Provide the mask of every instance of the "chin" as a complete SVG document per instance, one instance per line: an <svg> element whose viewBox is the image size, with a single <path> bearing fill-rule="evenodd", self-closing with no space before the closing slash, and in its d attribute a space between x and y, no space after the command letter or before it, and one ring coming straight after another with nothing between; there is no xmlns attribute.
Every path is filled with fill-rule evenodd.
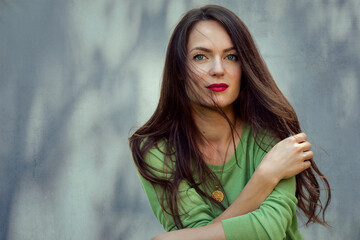
<svg viewBox="0 0 360 240"><path fill-rule="evenodd" d="M232 105L234 104L230 103L216 102L216 104L211 104L211 106L209 106L211 109L216 110L218 109L218 107L224 110L227 109L231 108L234 106Z"/></svg>
<svg viewBox="0 0 360 240"><path fill-rule="evenodd" d="M212 105L215 107L216 107L216 105L222 109L226 109L233 106L233 104L235 100L233 101L227 99L225 100L219 100L214 102L217 103Z"/></svg>
<svg viewBox="0 0 360 240"><path fill-rule="evenodd" d="M195 102L197 101L192 101L192 104L194 107L197 106L204 109L215 110L217 111L219 107L220 108L223 110L225 110L233 107L233 104L236 99L220 98L216 98L218 99L214 99L214 102L209 99L208 99L205 101Z"/></svg>

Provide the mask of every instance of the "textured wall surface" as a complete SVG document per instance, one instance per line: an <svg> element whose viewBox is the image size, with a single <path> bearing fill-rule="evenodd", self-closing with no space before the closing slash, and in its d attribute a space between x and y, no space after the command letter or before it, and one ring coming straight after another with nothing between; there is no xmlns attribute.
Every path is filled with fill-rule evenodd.
<svg viewBox="0 0 360 240"><path fill-rule="evenodd" d="M271 0L210 1L100 0L85 1L63 0L0 0L0 239L20 240L59 239L147 239L163 230L153 215L138 180L129 152L127 139L130 133L148 119L156 107L165 52L172 29L184 12L194 7L209 3L221 3L239 15L250 29L277 83L297 111L303 127L313 143L318 165L328 177L332 188L333 198L327 216L333 230L315 225L300 228L306 239L360 239L359 177L360 161L357 151L360 144L359 104L360 100L360 5L358 0L301 1Z"/></svg>

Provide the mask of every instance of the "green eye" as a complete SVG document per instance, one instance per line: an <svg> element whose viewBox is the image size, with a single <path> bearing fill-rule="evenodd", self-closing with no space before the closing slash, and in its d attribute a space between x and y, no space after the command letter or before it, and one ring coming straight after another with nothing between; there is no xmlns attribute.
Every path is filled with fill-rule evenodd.
<svg viewBox="0 0 360 240"><path fill-rule="evenodd" d="M201 61L205 59L205 56L202 54L198 54L194 56L194 60L199 61Z"/></svg>
<svg viewBox="0 0 360 240"><path fill-rule="evenodd" d="M238 59L238 57L236 55L232 54L228 55L227 54L227 59L231 61L237 61Z"/></svg>

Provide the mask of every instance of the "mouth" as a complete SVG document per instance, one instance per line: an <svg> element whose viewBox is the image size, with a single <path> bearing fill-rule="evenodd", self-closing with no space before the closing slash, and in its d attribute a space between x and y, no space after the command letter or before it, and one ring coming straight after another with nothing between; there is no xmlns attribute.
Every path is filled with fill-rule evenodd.
<svg viewBox="0 0 360 240"><path fill-rule="evenodd" d="M212 84L206 87L209 89L209 90L217 92L225 91L229 86L227 84L223 83L218 83L220 84Z"/></svg>

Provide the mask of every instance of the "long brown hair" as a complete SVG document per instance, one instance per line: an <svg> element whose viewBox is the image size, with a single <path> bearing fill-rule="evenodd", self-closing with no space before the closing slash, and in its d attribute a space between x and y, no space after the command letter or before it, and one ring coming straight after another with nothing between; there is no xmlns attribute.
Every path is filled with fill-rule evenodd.
<svg viewBox="0 0 360 240"><path fill-rule="evenodd" d="M180 21L174 30L168 46L165 63L159 103L152 117L129 138L130 146L135 163L141 176L153 184L160 185L163 191L160 201L163 210L172 215L175 223L179 229L184 227L180 219L180 211L178 201L178 188L181 181L187 181L199 194L208 199L214 206L225 209L223 205L218 203L209 196L210 182L218 182L216 176L208 167L203 160L201 152L197 148L196 139L201 135L192 118L190 101L186 93L190 85L189 67L186 62L187 55L186 50L189 35L195 24L200 21L213 20L221 24L229 35L237 51L242 70L241 89L238 97L234 103L234 109L237 117L250 125L254 135L265 129L274 133L278 138L283 139L290 134L296 134L301 132L299 121L293 108L278 88L259 52L250 33L245 25L234 13L223 7L213 5L209 5L201 8L190 10ZM320 171L313 160L311 160L311 167L296 176L296 196L298 200L298 208L302 210L308 220L305 225L314 222L326 225L324 215L331 198L329 183ZM165 139L164 164L173 166L172 171L162 178L154 173L154 168L145 161L144 157L147 152ZM322 179L327 191L327 199L324 205L320 200L320 190L318 178ZM228 121L231 128L234 126ZM164 207L168 205L169 211Z"/></svg>

